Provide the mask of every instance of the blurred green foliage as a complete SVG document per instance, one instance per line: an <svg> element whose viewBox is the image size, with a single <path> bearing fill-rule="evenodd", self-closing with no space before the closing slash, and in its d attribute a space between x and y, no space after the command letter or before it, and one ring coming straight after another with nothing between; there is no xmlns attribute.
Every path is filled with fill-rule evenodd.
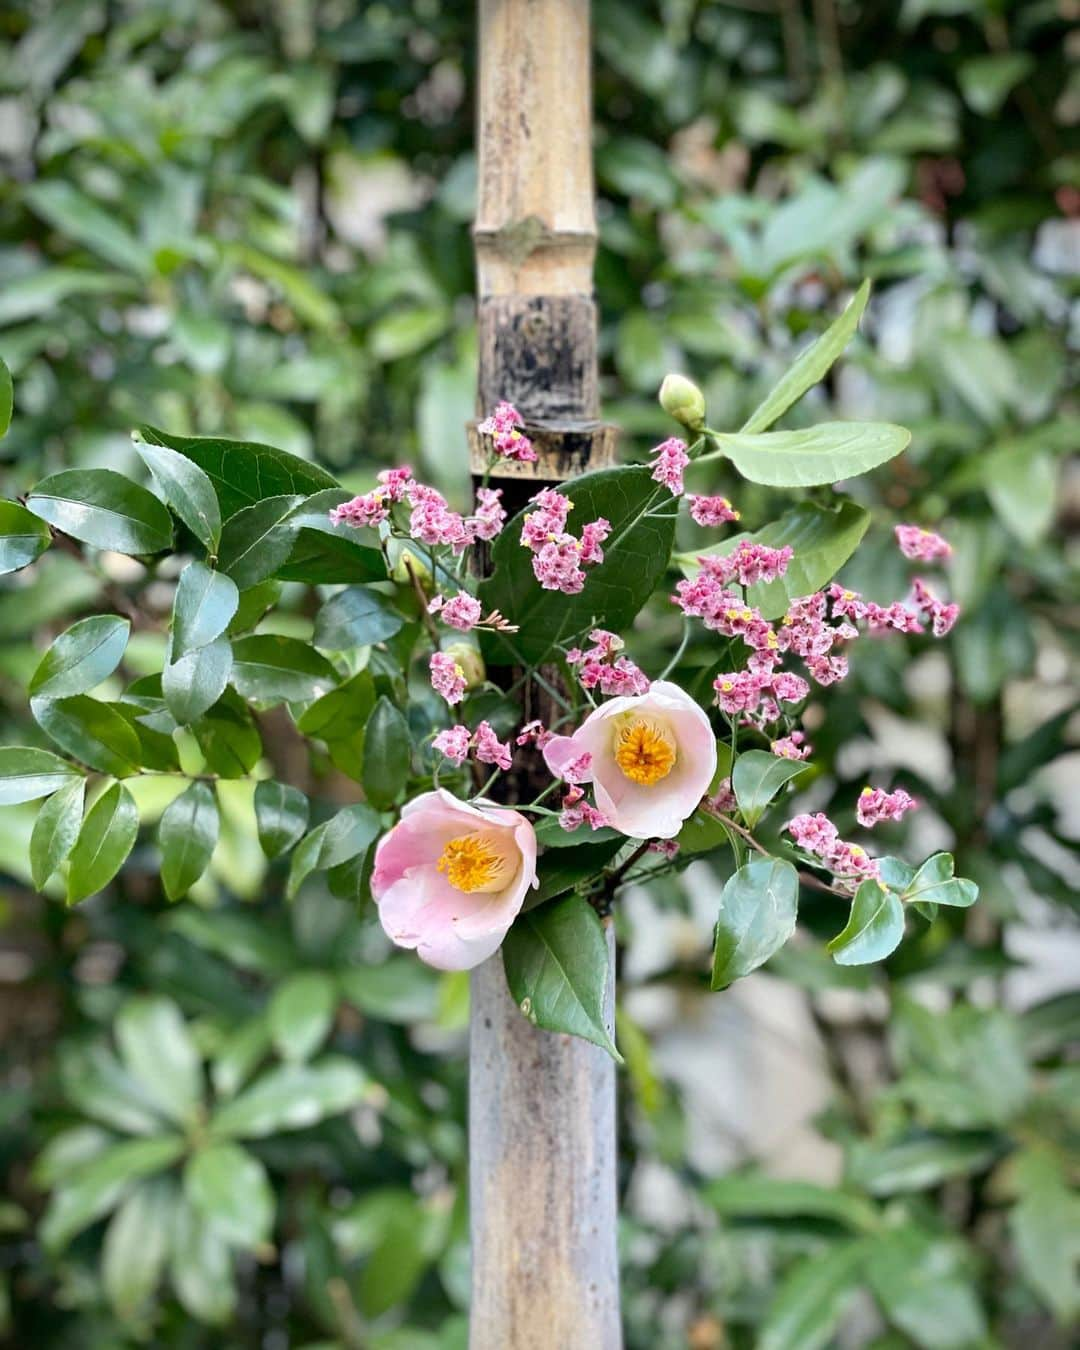
<svg viewBox="0 0 1080 1350"><path fill-rule="evenodd" d="M787 426L838 415L898 419L916 432L906 457L857 486L874 517L940 523L956 547L949 583L966 610L949 658L868 642L820 711L815 804L849 820L869 762L889 762L924 803L924 827L982 887L984 904L938 917L875 973L837 971L818 944L837 916L804 906L805 937L769 968L803 990L837 1082L835 1100L818 1125L843 1154L843 1184L835 1189L748 1173L703 1177L687 1160L679 1092L660 1078L645 1035L623 1014L625 1182L646 1162L665 1168L690 1199L672 1227L625 1207L626 1336L630 1347L865 1347L1066 1346L1077 1314L1077 988L1014 996L1025 951L1075 927L1075 823L1062 815L1069 784L1075 561L1064 540L1078 508L1063 456L1077 441L1067 351L1076 334L1077 82L1063 10L1047 3L916 0L890 4L595 4L601 331L607 412L624 426L631 457L668 432L654 392L666 370L684 368L704 385L713 426L737 426L861 275L876 281L864 332L830 382L789 414ZM472 413L472 9L431 0L324 3L24 3L0 16L0 352L15 375L15 421L1 447L9 496L72 466L137 469L128 433L136 423L262 440L314 459L366 487L378 465L409 460L451 495L465 490L460 424ZM390 956L375 927L316 879L292 903L239 822L252 808L241 783L225 793L216 858L191 901L169 907L152 844L139 844L110 890L70 912L29 892L30 811L0 815L4 1101L0 1121L0 1325L18 1345L79 1347L296 1345L438 1350L464 1345L467 1272L463 1191L464 983ZM4 742L23 741L27 685L53 633L129 590L166 611L151 582L121 573L95 577L58 552L0 593ZM647 979L691 999L710 997L706 935ZM863 550L844 576L875 599L899 591L898 561L886 546ZM192 1176L185 1138L217 1121L224 1157ZM772 518L775 494L728 481L750 529ZM636 639L641 660L676 631L660 608ZM690 913L689 891L677 881L653 897L665 914ZM126 663L152 670L153 634L135 634ZM271 748L279 778L298 772L285 737ZM704 670L712 658L703 642L686 656Z"/></svg>

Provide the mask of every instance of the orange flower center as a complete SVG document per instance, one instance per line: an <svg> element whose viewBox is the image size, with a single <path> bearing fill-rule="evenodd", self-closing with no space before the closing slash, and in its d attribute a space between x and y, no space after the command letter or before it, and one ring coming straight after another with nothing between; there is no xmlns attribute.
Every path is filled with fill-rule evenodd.
<svg viewBox="0 0 1080 1350"><path fill-rule="evenodd" d="M638 784L649 786L666 778L675 765L677 758L676 741L667 726L652 718L641 716L632 716L621 723L616 732L614 755L616 763L625 777Z"/></svg>
<svg viewBox="0 0 1080 1350"><path fill-rule="evenodd" d="M452 839L446 845L437 863L437 870L445 873L451 885L464 893L491 892L500 891L505 887L509 862L499 845L490 835L479 831Z"/></svg>

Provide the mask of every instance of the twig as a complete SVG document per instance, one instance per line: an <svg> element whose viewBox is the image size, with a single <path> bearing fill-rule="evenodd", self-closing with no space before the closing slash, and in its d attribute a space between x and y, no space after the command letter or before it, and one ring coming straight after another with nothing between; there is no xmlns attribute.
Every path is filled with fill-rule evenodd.
<svg viewBox="0 0 1080 1350"><path fill-rule="evenodd" d="M409 556L404 554L402 560L419 603L421 619L437 649L440 641L439 631L428 608L428 602Z"/></svg>

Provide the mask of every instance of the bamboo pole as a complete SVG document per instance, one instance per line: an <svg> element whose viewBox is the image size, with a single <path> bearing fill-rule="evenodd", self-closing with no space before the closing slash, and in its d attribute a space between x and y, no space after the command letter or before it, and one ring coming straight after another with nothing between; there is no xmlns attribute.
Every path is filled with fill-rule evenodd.
<svg viewBox="0 0 1080 1350"><path fill-rule="evenodd" d="M479 309L478 409L483 414L502 398L517 405L539 455L537 464L502 464L505 505L513 511L537 488L613 462L614 430L600 423L592 276L596 242L592 176L589 11L587 0L479 0L480 56L478 103L479 196L475 230ZM472 975L470 1042L470 1190L472 1253L471 1350L618 1350L621 1345L616 1244L615 1076L612 1059L592 1044L538 1030L518 1010L509 995L498 953ZM470 436L474 470L484 467L474 427Z"/></svg>

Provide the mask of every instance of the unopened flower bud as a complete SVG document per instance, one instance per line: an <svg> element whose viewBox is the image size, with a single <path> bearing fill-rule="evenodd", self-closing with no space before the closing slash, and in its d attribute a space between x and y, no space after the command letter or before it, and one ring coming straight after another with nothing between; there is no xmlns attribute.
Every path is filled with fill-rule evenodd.
<svg viewBox="0 0 1080 1350"><path fill-rule="evenodd" d="M426 594L432 590L432 574L429 568L416 554L396 540L390 539L389 544L391 562L390 577L395 583L412 586L412 576L416 579Z"/></svg>
<svg viewBox="0 0 1080 1350"><path fill-rule="evenodd" d="M465 680L467 689L473 689L481 685L486 680L486 667L482 656L477 646L459 639L445 645L441 648L447 656L451 657L460 669Z"/></svg>
<svg viewBox="0 0 1080 1350"><path fill-rule="evenodd" d="M685 376L678 374L668 374L663 380L659 393L659 401L664 411L685 426L693 430L700 430L704 425L706 408L704 396L699 388Z"/></svg>

